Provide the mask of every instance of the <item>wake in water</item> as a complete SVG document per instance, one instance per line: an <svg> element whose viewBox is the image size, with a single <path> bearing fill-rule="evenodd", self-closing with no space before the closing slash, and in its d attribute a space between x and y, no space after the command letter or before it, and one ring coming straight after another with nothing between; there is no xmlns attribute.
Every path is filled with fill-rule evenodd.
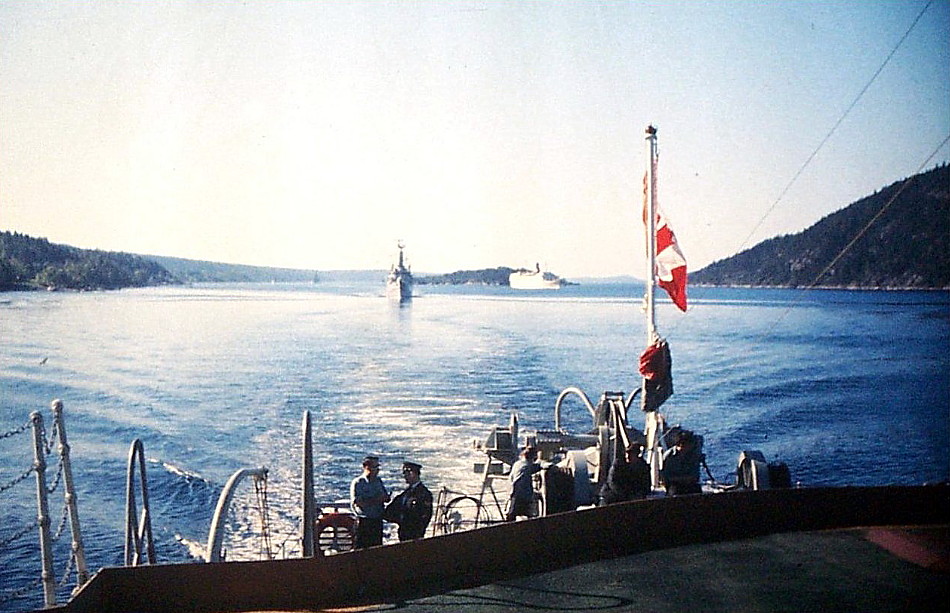
<svg viewBox="0 0 950 613"><path fill-rule="evenodd" d="M262 290L163 288L104 294L17 295L0 316L4 351L0 357L0 433L25 422L31 410L47 410L51 398L64 398L89 568L121 564L124 556L125 478L130 441L141 438L145 447L156 552L160 562L192 562L205 558L212 514L228 478L240 468L268 468L269 552L261 551L260 513L251 483L242 486L223 546L227 560L300 555L302 414L312 411L316 499L324 503L344 501L364 454L382 456L381 478L394 493L404 486L398 468L405 459L423 464L422 479L435 495L442 486L475 493L481 484L472 445L516 411L523 428L553 428L553 404L560 390L577 385L595 400L605 390L628 392L639 385L636 362L644 332L638 324L638 287L571 287L562 299L547 294L537 300L491 292L487 300L471 288L440 293L431 288L406 308L394 309L374 291L337 293L267 286ZM708 463L717 479L729 480L739 451L753 448L789 465L794 479L805 485L920 483L950 476L947 412L950 395L950 301L945 292L819 292L800 302L792 292L694 288L689 318L669 313L675 394L664 406L670 419L704 435ZM3 589L14 589L39 579L36 537L0 549ZM0 544L35 518L35 493L28 483L0 493ZM32 448L26 436L0 440L0 485L32 465ZM583 432L591 427L586 408L571 404L562 417L568 431ZM59 543L54 554L65 562L68 543Z"/></svg>

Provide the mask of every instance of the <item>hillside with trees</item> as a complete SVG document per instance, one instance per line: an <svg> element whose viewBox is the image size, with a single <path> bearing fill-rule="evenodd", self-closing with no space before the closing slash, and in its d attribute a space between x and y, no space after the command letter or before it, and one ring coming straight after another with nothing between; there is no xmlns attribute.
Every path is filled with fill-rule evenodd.
<svg viewBox="0 0 950 613"><path fill-rule="evenodd" d="M84 249L51 243L46 238L35 238L17 232L0 232L0 291L46 289L100 290L200 282L315 282L318 276L314 271L220 263L158 256L145 256L126 253Z"/></svg>
<svg viewBox="0 0 950 613"><path fill-rule="evenodd" d="M923 289L950 288L950 167L944 165L895 183L840 210L827 216L800 233L772 238L736 255L716 262L688 276L690 283L726 286L877 288L906 288Z"/></svg>
<svg viewBox="0 0 950 613"><path fill-rule="evenodd" d="M264 267L203 261L161 256L145 256L160 264L182 282L192 283L211 282L244 282L287 283L316 282L320 279L316 271L282 268Z"/></svg>
<svg viewBox="0 0 950 613"><path fill-rule="evenodd" d="M82 249L51 243L46 238L33 238L26 235L0 231L0 290L25 289L73 289L77 290L114 289L178 283L171 273L155 261L133 254Z"/></svg>

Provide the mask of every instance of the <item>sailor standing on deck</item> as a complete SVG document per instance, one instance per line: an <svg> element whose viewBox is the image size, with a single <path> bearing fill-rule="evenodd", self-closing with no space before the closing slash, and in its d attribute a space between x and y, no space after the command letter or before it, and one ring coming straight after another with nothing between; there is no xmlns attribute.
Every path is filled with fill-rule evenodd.
<svg viewBox="0 0 950 613"><path fill-rule="evenodd" d="M536 462L537 456L537 449L532 446L527 446L522 450L520 459L513 464L510 472L511 488L505 521L514 521L517 516L533 516L534 490L532 480L533 474L541 470L542 466Z"/></svg>
<svg viewBox="0 0 950 613"><path fill-rule="evenodd" d="M608 472L608 476L600 494L599 506L643 498L650 494L651 486L650 468L642 457L643 446L632 442L625 450L624 458L616 457Z"/></svg>
<svg viewBox="0 0 950 613"><path fill-rule="evenodd" d="M350 491L351 509L358 519L354 545L355 550L382 544L382 535L384 506L390 499L390 495L378 475L379 471L379 459L375 456L367 456L363 459L362 466L363 470L362 474L351 482Z"/></svg>
<svg viewBox="0 0 950 613"><path fill-rule="evenodd" d="M422 538L431 519L433 508L433 498L431 493L420 480L421 465L413 462L404 462L402 472L407 484L406 488L402 493L398 494L386 508L384 519L398 524L399 542Z"/></svg>

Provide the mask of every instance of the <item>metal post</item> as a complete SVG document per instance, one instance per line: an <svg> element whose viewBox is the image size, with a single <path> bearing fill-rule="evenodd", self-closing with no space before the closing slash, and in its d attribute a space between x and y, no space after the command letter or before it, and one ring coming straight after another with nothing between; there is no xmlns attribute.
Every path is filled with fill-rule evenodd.
<svg viewBox="0 0 950 613"><path fill-rule="evenodd" d="M78 502L75 491L71 469L70 448L68 443L63 412L63 402L57 398L51 405L59 441L58 449L63 467L63 474L66 502L69 516L72 540L71 546L72 554L75 558L77 571L77 582L76 589L82 587L88 580L88 575L78 513Z"/></svg>
<svg viewBox="0 0 950 613"><path fill-rule="evenodd" d="M43 416L38 412L32 412L30 416L33 428L34 450L34 469L36 473L39 537L40 541L42 565L42 578L45 606L50 607L56 605L56 583L53 569L52 546L46 477L46 450Z"/></svg>
<svg viewBox="0 0 950 613"><path fill-rule="evenodd" d="M303 464L302 469L303 473L302 502L303 513L302 540L303 558L314 557L314 538L315 504L313 489L313 471L312 452L311 419L310 410L305 410L303 418Z"/></svg>
<svg viewBox="0 0 950 613"><path fill-rule="evenodd" d="M660 473L663 461L660 437L662 436L663 421L655 410L645 413L646 454L646 458L651 470L651 488L655 490L660 487Z"/></svg>

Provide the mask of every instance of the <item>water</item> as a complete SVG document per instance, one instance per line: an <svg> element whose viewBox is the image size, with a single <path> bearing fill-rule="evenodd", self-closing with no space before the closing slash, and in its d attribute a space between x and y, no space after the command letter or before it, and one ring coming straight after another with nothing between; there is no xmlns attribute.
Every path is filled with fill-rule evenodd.
<svg viewBox="0 0 950 613"><path fill-rule="evenodd" d="M565 386L578 385L595 401L604 390L629 390L636 384L636 360L644 345L645 329L638 298L643 290L629 285L580 285L553 292L519 292L505 288L417 287L413 303L401 307L382 298L382 285L342 281L315 285L247 285L156 288L102 293L0 293L0 434L20 428L33 410L47 411L52 398L63 399L89 569L123 563L125 475L130 443L137 438L144 442L158 561L190 561L203 552L214 506L227 478L239 468L266 466L270 472L268 493L273 542L291 556L298 550L301 421L305 409L313 414L316 496L325 501L343 499L365 453L382 456L382 477L392 490L400 490L399 466L405 458L424 464L423 477L430 488L477 489L471 444L517 411L523 427L552 428L554 399ZM739 451L754 448L789 465L794 479L806 486L912 484L948 479L950 408L950 295L946 292L852 292L691 288L691 311L683 316L667 302L660 305L659 325L673 352L675 394L663 408L670 419L704 435L709 467L717 478L730 481ZM33 588L26 599L9 600L8 593L38 580L36 529L0 549L0 612L42 606L41 589ZM0 544L36 518L34 482L31 478L0 493ZM31 437L26 433L0 439L0 488L13 480L32 464ZM256 558L257 538L241 533L257 520L253 509L238 509L228 547L229 559ZM587 412L576 402L567 404L562 419L573 432L590 428ZM58 578L67 559L68 532L56 544ZM51 497L54 529L62 506L61 488Z"/></svg>

